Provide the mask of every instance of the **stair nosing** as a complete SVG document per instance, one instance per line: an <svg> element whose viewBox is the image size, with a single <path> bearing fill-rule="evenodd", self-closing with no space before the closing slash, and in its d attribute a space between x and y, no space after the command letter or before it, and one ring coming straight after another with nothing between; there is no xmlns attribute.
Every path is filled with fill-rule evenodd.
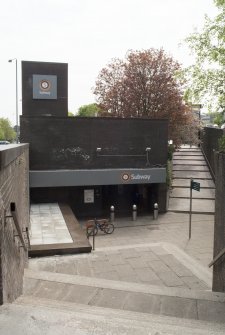
<svg viewBox="0 0 225 335"><path fill-rule="evenodd" d="M39 280L57 282L74 285L95 287L100 288L111 289L119 291L133 292L138 293L146 293L146 294L175 297L179 297L184 299L205 300L214 301L225 302L225 293L222 299L220 294L209 291L202 291L185 289L170 287L163 287L152 285L140 284L128 282L111 280L105 279L101 279L93 277L89 277L76 275L72 275L57 273L53 273L45 271L38 271L38 272L26 269L25 274L25 278L35 279Z"/></svg>
<svg viewBox="0 0 225 335"><path fill-rule="evenodd" d="M97 318L104 321L106 316L108 316L113 319L117 321L116 324L123 324L134 323L134 326L138 325L142 327L151 327L151 330L158 326L166 325L168 331L169 327L172 331L175 325L177 331L176 334L180 334L180 327L185 328L189 330L211 330L218 331L224 330L224 324L211 322L206 320L196 319L190 319L172 316L142 312L124 310L107 307L93 306L72 302L62 301L50 299L27 296L22 296L13 304L20 306L28 305L35 307L39 306L45 308L68 312L75 314L79 316L83 316L84 319L88 318Z"/></svg>

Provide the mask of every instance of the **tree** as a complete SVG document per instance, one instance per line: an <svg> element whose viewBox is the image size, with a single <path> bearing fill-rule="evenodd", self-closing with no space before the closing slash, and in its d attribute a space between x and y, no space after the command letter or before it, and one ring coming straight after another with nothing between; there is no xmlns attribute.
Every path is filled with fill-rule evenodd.
<svg viewBox="0 0 225 335"><path fill-rule="evenodd" d="M74 117L75 116L72 112L68 111L68 117Z"/></svg>
<svg viewBox="0 0 225 335"><path fill-rule="evenodd" d="M8 119L6 118L0 118L0 140L6 140L12 142L16 137L16 133L11 126L11 125Z"/></svg>
<svg viewBox="0 0 225 335"><path fill-rule="evenodd" d="M106 111L104 115L119 117L165 118L169 119L169 137L178 145L181 141L181 131L190 124L196 123L189 107L184 104L183 97L183 83L179 80L177 75L181 70L180 65L171 57L166 55L164 50L149 49L142 51L129 51L126 56L125 60L115 59L109 64L101 70L97 79L94 93L97 97L97 101L102 109Z"/></svg>
<svg viewBox="0 0 225 335"><path fill-rule="evenodd" d="M78 110L78 112L77 116L86 117L93 117L98 116L100 115L102 111L100 107L95 103L91 103L93 104L89 104L81 106Z"/></svg>
<svg viewBox="0 0 225 335"><path fill-rule="evenodd" d="M188 101L200 103L200 101L207 107L210 112L225 112L225 89L224 85L225 79L225 0L214 0L215 5L218 7L218 14L213 20L206 16L204 26L201 32L195 32L188 37L186 41L195 56L196 63L185 70L184 74L188 82L189 87L186 92L186 97Z"/></svg>

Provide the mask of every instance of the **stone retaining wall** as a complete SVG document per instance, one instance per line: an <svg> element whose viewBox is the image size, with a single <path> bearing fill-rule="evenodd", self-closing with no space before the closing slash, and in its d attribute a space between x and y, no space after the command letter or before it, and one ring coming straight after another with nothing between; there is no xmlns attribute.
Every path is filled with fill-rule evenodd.
<svg viewBox="0 0 225 335"><path fill-rule="evenodd" d="M29 170L28 163L28 147L27 143L22 145L2 145L0 148L0 304L11 302L15 299L22 293L24 268L28 257L27 251L21 248L21 244L17 235L16 229L12 219L5 216L10 216L10 203L13 202L16 204L16 212L19 224L22 231L29 225L29 198L28 175Z"/></svg>

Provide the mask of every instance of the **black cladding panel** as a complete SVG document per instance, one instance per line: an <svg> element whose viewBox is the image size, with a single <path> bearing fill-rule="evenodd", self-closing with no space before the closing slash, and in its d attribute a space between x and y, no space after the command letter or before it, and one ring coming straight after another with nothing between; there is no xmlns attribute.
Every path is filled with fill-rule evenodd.
<svg viewBox="0 0 225 335"><path fill-rule="evenodd" d="M28 116L68 116L68 64L64 63L36 62L30 61L22 61L22 114ZM40 81L40 87L36 84Z"/></svg>
<svg viewBox="0 0 225 335"><path fill-rule="evenodd" d="M21 116L21 142L30 143L30 170L59 169L96 169L119 168L144 168L149 164L150 168L165 165L167 161L168 131L168 120L144 119L139 119L131 118L127 119L113 118L104 118L50 117L33 117ZM146 148L151 148L147 158ZM101 152L97 152L97 148L101 148Z"/></svg>

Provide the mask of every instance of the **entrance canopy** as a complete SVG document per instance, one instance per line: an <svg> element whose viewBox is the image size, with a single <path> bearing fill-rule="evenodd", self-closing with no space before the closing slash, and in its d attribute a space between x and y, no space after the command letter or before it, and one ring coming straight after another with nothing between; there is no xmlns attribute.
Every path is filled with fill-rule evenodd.
<svg viewBox="0 0 225 335"><path fill-rule="evenodd" d="M131 184L166 183L166 168L147 168L143 169L102 169L80 170L30 170L30 188L45 187L54 187L77 186L100 185L108 185Z"/></svg>

